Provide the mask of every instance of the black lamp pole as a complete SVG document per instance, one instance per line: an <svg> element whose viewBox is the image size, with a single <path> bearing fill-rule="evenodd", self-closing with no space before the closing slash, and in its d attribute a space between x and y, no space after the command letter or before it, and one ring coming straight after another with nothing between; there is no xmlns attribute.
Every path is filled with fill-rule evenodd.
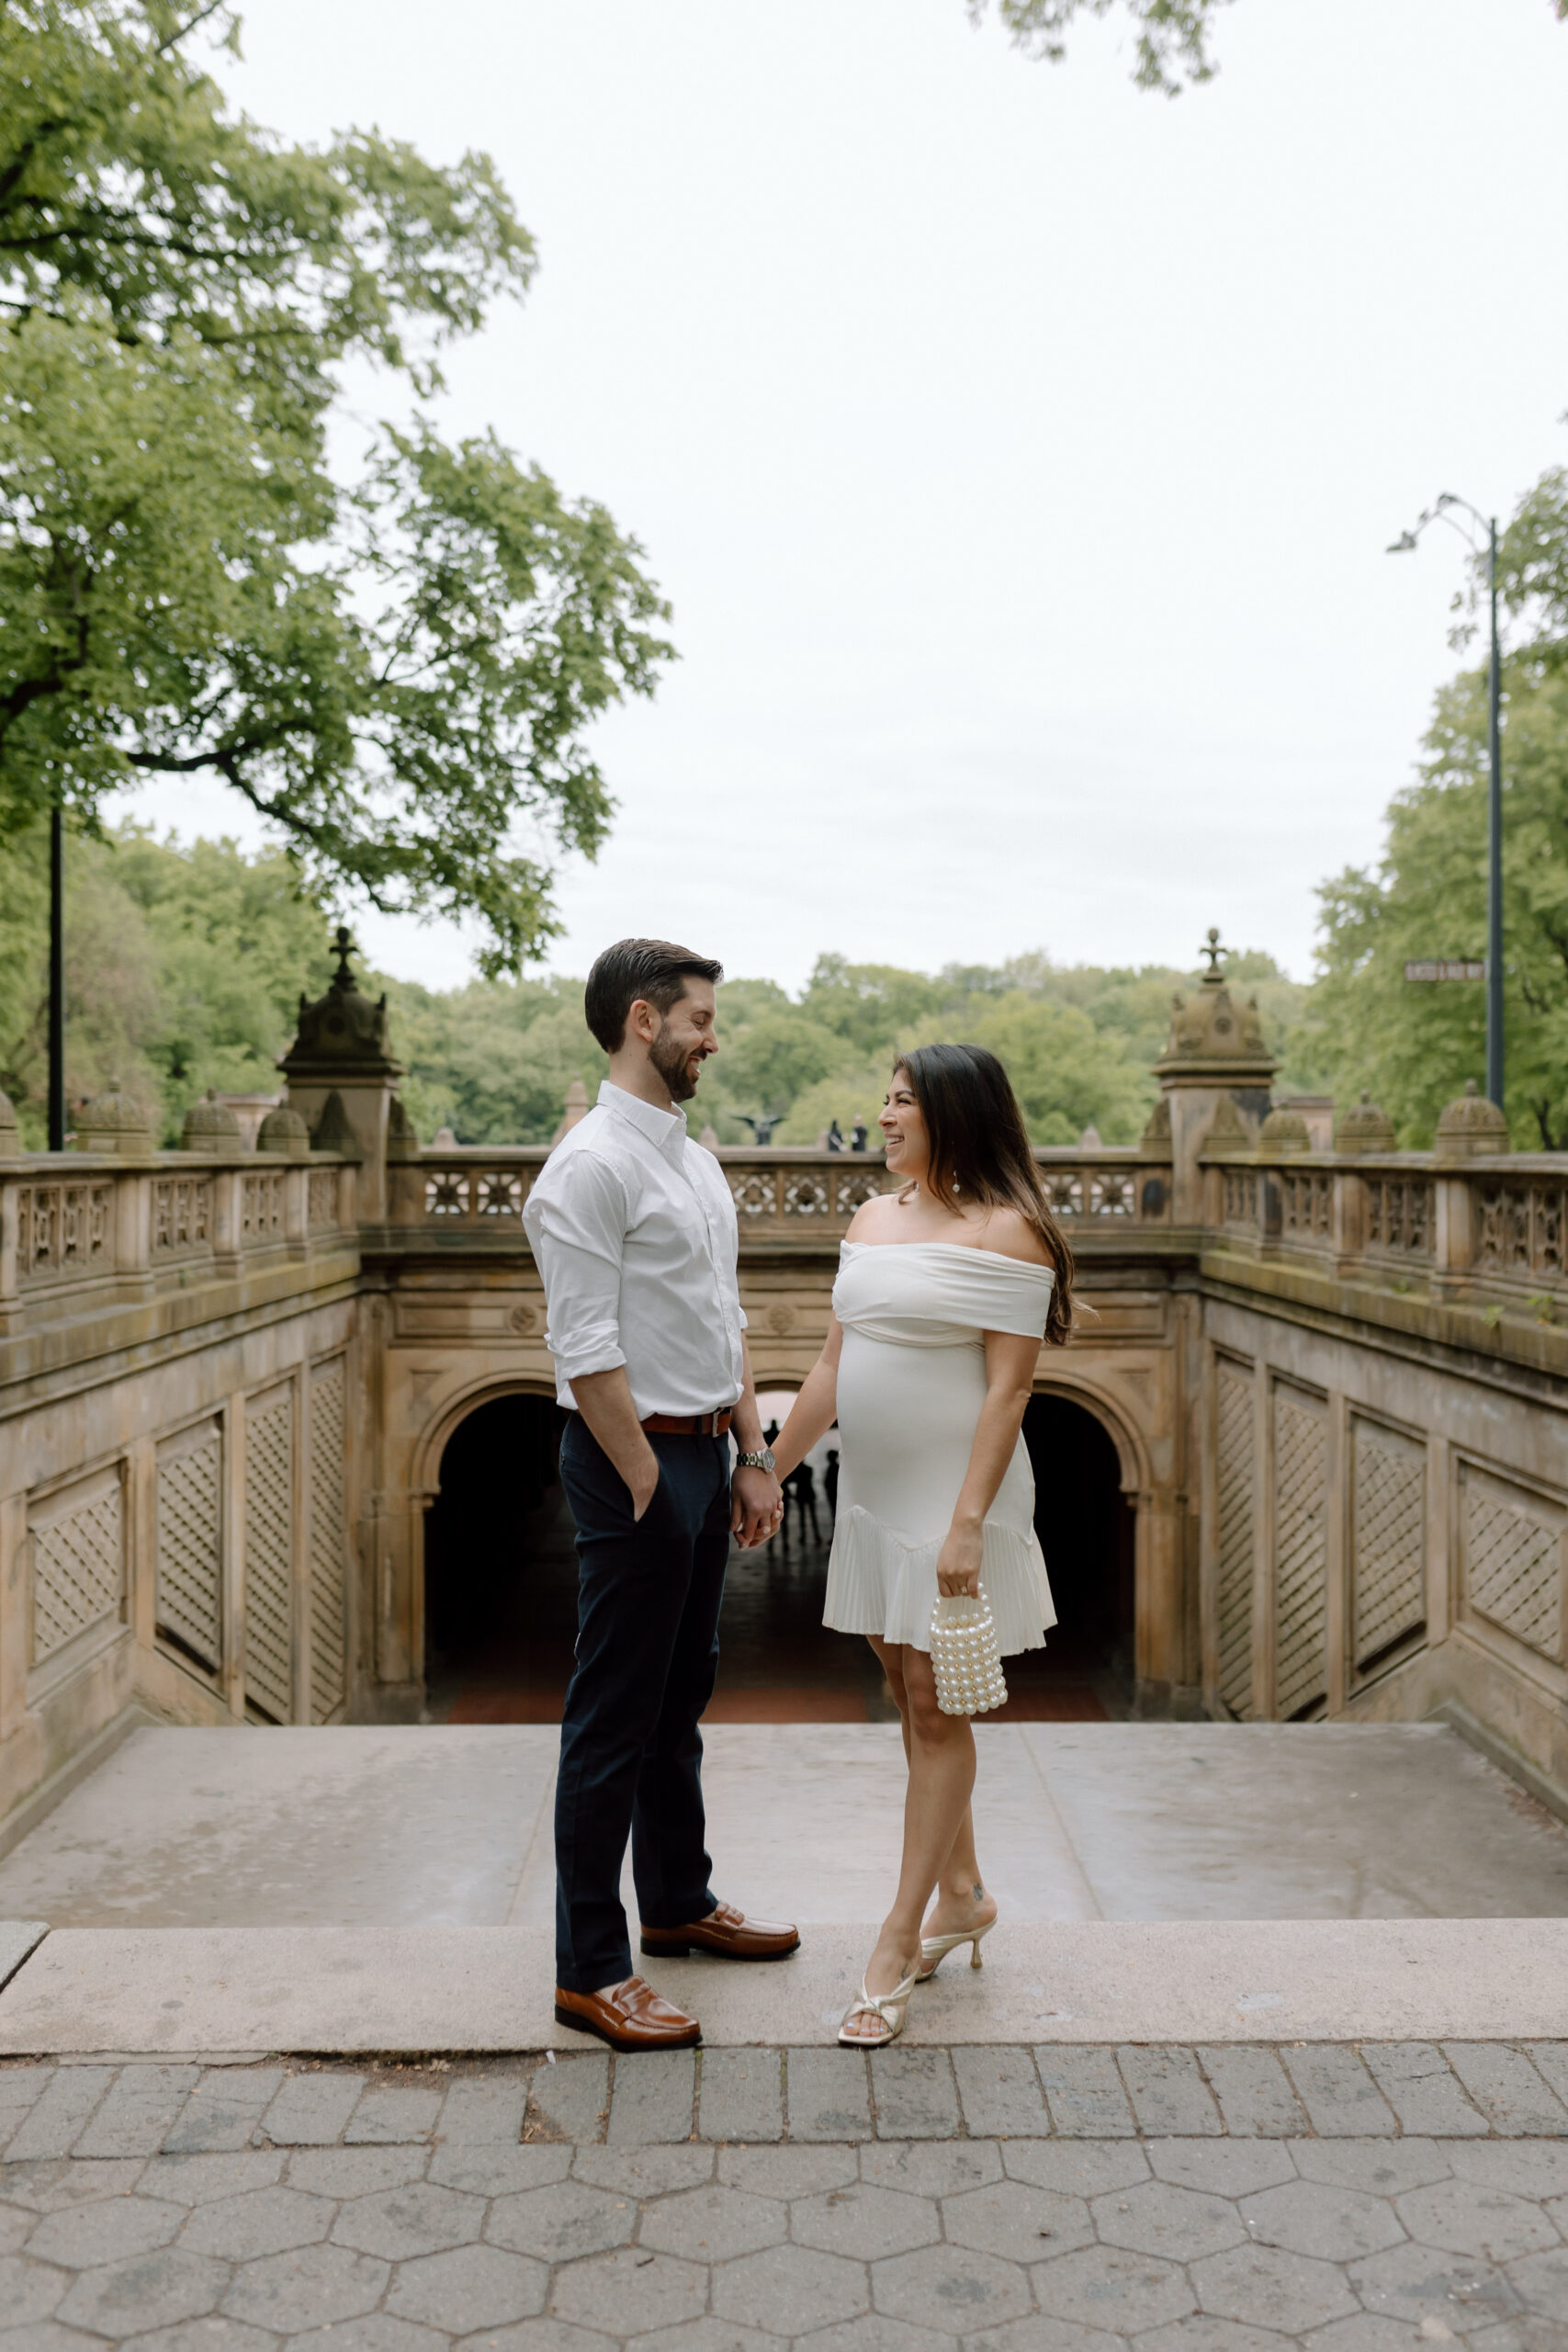
<svg viewBox="0 0 1568 2352"><path fill-rule="evenodd" d="M64 1064L63 883L63 831L62 809L57 800L51 811L50 862L50 944L48 1038L48 1148L52 1152L63 1151L65 1141Z"/></svg>

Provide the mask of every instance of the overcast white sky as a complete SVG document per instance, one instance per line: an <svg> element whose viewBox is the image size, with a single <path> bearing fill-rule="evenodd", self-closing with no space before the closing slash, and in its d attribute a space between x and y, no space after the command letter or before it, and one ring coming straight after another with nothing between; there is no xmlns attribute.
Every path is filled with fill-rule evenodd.
<svg viewBox="0 0 1568 2352"><path fill-rule="evenodd" d="M446 430L486 425L636 532L672 605L682 662L598 738L621 814L599 864L567 867L555 969L581 972L607 939L660 932L797 987L822 949L925 967L1043 948L1061 960L1190 963L1207 923L1310 972L1317 879L1377 853L1386 799L1407 778L1435 686L1454 665L1445 637L1463 550L1443 531L1397 562L1384 546L1442 488L1504 510L1545 465L1568 460L1568 314L1561 252L1568 202L1568 31L1543 0L1237 0L1217 24L1218 80L1169 103L1131 86L1126 28L1086 28L1064 67L1032 64L952 0L247 0L244 67L227 79L252 114L300 139L369 121L446 161L472 144L493 153L542 253L535 292L454 356ZM364 918L358 933L385 968L446 986L470 968L459 930ZM242 829L217 789L159 790L143 811L186 831Z"/></svg>

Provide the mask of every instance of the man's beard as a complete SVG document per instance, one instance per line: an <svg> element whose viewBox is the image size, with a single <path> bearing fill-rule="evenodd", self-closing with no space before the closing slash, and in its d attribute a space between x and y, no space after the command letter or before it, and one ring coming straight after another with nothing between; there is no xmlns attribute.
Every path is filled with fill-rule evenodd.
<svg viewBox="0 0 1568 2352"><path fill-rule="evenodd" d="M666 1031L649 1047L649 1060L667 1088L673 1101L682 1102L691 1099L696 1090L696 1078L687 1067L693 1049L690 1046L678 1046Z"/></svg>

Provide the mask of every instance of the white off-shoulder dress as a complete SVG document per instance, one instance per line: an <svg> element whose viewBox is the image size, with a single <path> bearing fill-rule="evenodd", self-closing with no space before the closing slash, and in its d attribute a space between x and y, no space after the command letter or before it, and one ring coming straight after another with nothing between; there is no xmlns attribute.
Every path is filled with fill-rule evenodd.
<svg viewBox="0 0 1568 2352"><path fill-rule="evenodd" d="M965 1476L987 1387L983 1336L987 1329L1043 1339L1054 1275L1049 1270L963 1245L938 1243L865 1245L845 1241L832 1297L844 1337L837 1384L840 1454L838 1509L826 1590L824 1623L833 1628L930 1650L930 1623L938 1594L937 1560ZM1055 1618L1044 1561L1033 1527L1034 1483L1021 1433L984 1525L981 1577L1004 1655L1040 1646Z"/></svg>

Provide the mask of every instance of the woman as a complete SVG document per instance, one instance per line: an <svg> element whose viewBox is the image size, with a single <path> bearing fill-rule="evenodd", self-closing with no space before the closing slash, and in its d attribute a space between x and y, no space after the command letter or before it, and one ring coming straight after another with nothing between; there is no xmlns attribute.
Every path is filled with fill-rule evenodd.
<svg viewBox="0 0 1568 2352"><path fill-rule="evenodd" d="M976 1759L970 1721L939 1712L930 1654L930 1623L938 1595L975 1594L982 1580L1004 1654L1038 1646L1055 1618L1032 1521L1033 1482L1021 1429L1042 1339L1065 1343L1071 1320L1072 1255L1047 1206L1019 1107L1000 1062L980 1046L935 1044L900 1057L880 1118L887 1166L903 1182L858 1209L843 1244L827 1344L798 1395L778 1444L777 1473L784 1479L837 1419L843 1449L824 1623L868 1636L900 1711L908 1774L899 1888L838 2038L856 2047L880 2046L898 2037L911 1992L955 1945L970 1942L973 1965L997 1913L976 1859L970 1802Z"/></svg>

